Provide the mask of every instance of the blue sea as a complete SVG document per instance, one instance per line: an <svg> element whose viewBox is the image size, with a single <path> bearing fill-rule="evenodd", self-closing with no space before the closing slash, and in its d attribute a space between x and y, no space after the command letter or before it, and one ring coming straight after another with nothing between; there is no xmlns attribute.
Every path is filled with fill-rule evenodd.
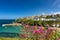
<svg viewBox="0 0 60 40"><path fill-rule="evenodd" d="M15 21L14 19L0 19L0 37L18 37L18 36L20 32L20 26L12 26L14 27L10 26L3 27L2 24L7 24L11 23Z"/></svg>

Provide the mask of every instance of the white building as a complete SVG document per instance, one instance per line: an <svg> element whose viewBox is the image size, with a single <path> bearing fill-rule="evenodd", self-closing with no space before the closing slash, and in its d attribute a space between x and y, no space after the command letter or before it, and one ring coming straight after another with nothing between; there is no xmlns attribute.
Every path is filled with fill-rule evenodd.
<svg viewBox="0 0 60 40"><path fill-rule="evenodd" d="M35 20L40 21L38 20L45 21L56 21L56 19L50 18L49 19L43 18L36 18L32 19Z"/></svg>

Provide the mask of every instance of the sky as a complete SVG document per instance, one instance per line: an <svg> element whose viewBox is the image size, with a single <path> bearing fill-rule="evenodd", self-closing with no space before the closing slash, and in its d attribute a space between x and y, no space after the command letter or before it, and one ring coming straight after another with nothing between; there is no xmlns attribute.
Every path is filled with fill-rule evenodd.
<svg viewBox="0 0 60 40"><path fill-rule="evenodd" d="M31 16L45 14L60 14L60 0L0 0L0 19L14 19L22 17Z"/></svg>

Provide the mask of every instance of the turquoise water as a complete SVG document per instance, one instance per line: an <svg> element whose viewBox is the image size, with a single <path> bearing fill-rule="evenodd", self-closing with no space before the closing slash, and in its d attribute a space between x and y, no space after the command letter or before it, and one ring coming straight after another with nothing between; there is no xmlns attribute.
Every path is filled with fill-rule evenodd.
<svg viewBox="0 0 60 40"><path fill-rule="evenodd" d="M0 34L2 32L13 33L20 33L20 30L21 26L11 26L3 27L4 26L0 27Z"/></svg>
<svg viewBox="0 0 60 40"><path fill-rule="evenodd" d="M0 37L19 37L21 26L8 26L6 27L0 27Z"/></svg>
<svg viewBox="0 0 60 40"><path fill-rule="evenodd" d="M4 20L0 19L0 37L18 37L20 33L21 27L22 26L7 26L3 27L2 24L9 24L15 21L16 20L6 19L2 19Z"/></svg>
<svg viewBox="0 0 60 40"><path fill-rule="evenodd" d="M15 21L14 19L0 19L0 33L3 32L15 33L19 33L20 31L20 27L22 26L9 26L3 27L2 24L9 24Z"/></svg>

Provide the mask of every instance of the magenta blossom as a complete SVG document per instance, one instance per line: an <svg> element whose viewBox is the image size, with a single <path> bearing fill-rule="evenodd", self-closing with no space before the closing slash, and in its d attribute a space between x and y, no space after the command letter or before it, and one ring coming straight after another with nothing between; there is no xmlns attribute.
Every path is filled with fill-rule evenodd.
<svg viewBox="0 0 60 40"><path fill-rule="evenodd" d="M27 36L26 32L24 35L23 33L23 37L26 38Z"/></svg>
<svg viewBox="0 0 60 40"><path fill-rule="evenodd" d="M45 35L46 38L50 37L49 36L54 30L54 29L50 27L45 31L47 31Z"/></svg>
<svg viewBox="0 0 60 40"><path fill-rule="evenodd" d="M27 36L26 32L25 34L20 34L19 36L23 38L23 37L26 38Z"/></svg>
<svg viewBox="0 0 60 40"><path fill-rule="evenodd" d="M38 29L30 31L33 33L31 34L42 34L43 32L43 30L41 29Z"/></svg>
<svg viewBox="0 0 60 40"><path fill-rule="evenodd" d="M36 28L37 30L37 26L32 26L31 29L35 30Z"/></svg>
<svg viewBox="0 0 60 40"><path fill-rule="evenodd" d="M27 30L28 32L29 27L27 24L25 27L26 32Z"/></svg>
<svg viewBox="0 0 60 40"><path fill-rule="evenodd" d="M41 33L43 33L44 29L44 27L40 27L38 28Z"/></svg>
<svg viewBox="0 0 60 40"><path fill-rule="evenodd" d="M55 39L58 40L60 40L60 38Z"/></svg>
<svg viewBox="0 0 60 40"><path fill-rule="evenodd" d="M43 40L43 38L39 38L39 40Z"/></svg>
<svg viewBox="0 0 60 40"><path fill-rule="evenodd" d="M54 28L53 30L50 26L47 30L48 33L53 32Z"/></svg>
<svg viewBox="0 0 60 40"><path fill-rule="evenodd" d="M36 31L35 29L35 34L41 34L41 32L38 28Z"/></svg>
<svg viewBox="0 0 60 40"><path fill-rule="evenodd" d="M47 39L49 35L47 34L45 36Z"/></svg>

